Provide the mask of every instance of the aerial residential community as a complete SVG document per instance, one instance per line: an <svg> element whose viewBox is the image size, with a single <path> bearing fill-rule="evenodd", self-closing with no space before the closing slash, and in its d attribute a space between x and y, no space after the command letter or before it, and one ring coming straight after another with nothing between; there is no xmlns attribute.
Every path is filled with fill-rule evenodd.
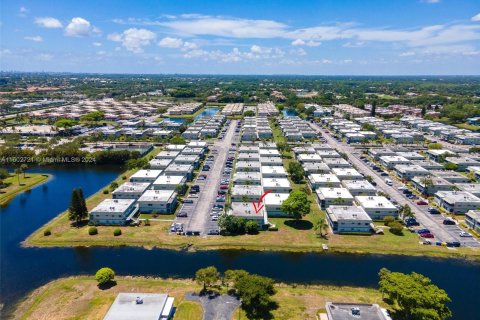
<svg viewBox="0 0 480 320"><path fill-rule="evenodd" d="M7 0L1 14L2 42L0 76L0 319L210 320L215 319L421 320L478 319L480 280L480 55L480 5L474 1L407 1L403 3L339 3L332 0L299 2L296 7L269 1L254 3L229 0L215 3L189 1L101 2L101 6L41 0L19 3Z"/></svg>

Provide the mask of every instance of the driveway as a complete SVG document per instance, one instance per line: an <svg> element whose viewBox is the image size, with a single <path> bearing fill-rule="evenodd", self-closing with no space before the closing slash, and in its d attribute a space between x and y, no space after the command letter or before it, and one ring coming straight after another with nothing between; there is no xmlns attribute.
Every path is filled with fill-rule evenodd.
<svg viewBox="0 0 480 320"><path fill-rule="evenodd" d="M241 303L239 299L233 296L227 295L201 295L201 296L196 293L186 293L186 300L198 302L202 304L204 312L203 319L206 320L231 320L233 313L237 307L239 307Z"/></svg>

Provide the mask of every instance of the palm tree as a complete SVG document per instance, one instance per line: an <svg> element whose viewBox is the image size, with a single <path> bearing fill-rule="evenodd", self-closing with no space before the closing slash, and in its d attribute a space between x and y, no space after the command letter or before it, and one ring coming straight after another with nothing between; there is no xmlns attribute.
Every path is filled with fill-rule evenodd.
<svg viewBox="0 0 480 320"><path fill-rule="evenodd" d="M19 186L20 184L20 175L22 172L22 171L21 167L15 169L15 173L17 176Z"/></svg>
<svg viewBox="0 0 480 320"><path fill-rule="evenodd" d="M318 235L319 232L320 237L325 237L328 233L328 224L325 218L321 218L315 223L314 230ZM325 236L324 233L323 233L325 230Z"/></svg>
<svg viewBox="0 0 480 320"><path fill-rule="evenodd" d="M28 169L28 165L26 164L22 164L20 167L23 173L24 177L25 180L25 178L26 170Z"/></svg>

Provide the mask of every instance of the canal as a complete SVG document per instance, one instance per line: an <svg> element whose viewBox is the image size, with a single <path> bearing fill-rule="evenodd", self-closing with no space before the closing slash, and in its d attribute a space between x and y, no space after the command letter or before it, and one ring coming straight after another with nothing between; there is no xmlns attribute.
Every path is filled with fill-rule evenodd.
<svg viewBox="0 0 480 320"><path fill-rule="evenodd" d="M476 319L478 315L477 301L480 290L480 264L454 259L438 259L418 257L304 253L260 252L222 250L191 253L160 249L148 250L141 248L21 248L20 243L31 233L68 207L71 190L75 187L82 187L86 196L92 194L115 178L120 172L118 168L99 167L79 168L49 168L31 169L30 172L45 172L55 176L49 182L15 198L8 206L0 209L0 291L1 303L5 304L4 312L12 307L14 303L30 291L43 284L58 277L81 274L93 274L99 267L110 266L120 275L146 275L166 277L193 277L196 269L214 264L220 270L239 268L270 277L282 282L315 283L338 285L376 287L378 270L383 267L396 271L407 272L416 271L429 277L449 294L453 301L451 305L455 319Z"/></svg>

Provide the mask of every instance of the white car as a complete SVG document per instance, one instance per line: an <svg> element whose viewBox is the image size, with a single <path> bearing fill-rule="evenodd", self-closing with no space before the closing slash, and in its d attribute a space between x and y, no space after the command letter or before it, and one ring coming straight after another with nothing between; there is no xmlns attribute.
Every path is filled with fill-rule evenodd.
<svg viewBox="0 0 480 320"><path fill-rule="evenodd" d="M472 235L470 233L463 231L459 233L459 236L462 237L472 237Z"/></svg>

